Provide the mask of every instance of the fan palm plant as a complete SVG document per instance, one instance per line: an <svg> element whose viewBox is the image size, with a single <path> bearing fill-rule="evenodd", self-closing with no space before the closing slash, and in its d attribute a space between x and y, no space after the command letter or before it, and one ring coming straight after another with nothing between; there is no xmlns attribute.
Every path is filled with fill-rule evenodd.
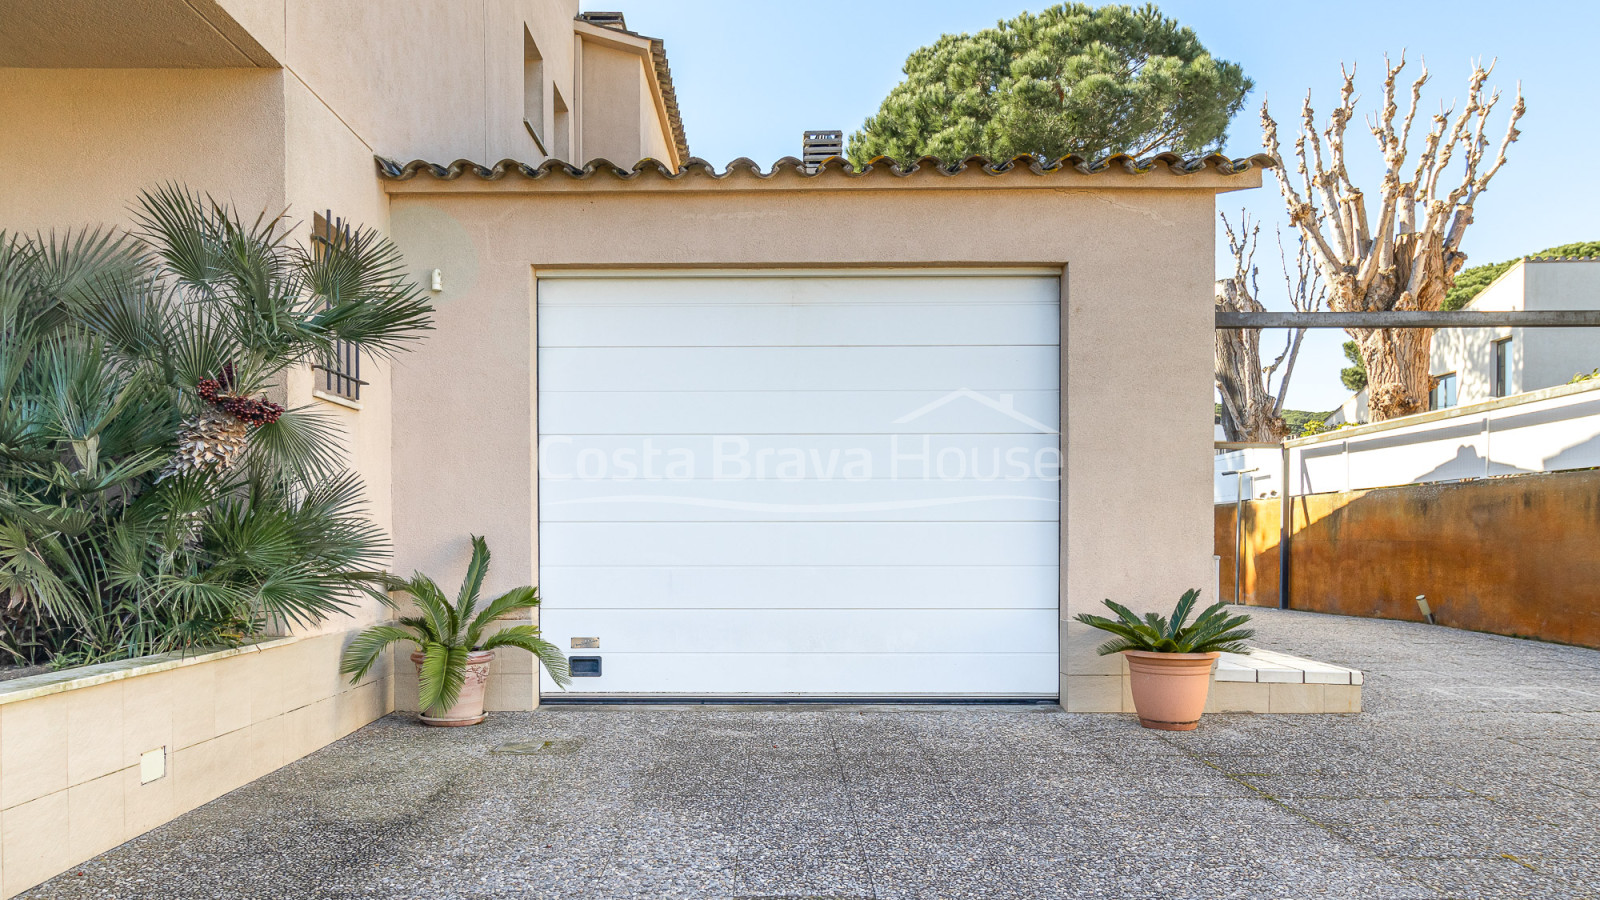
<svg viewBox="0 0 1600 900"><path fill-rule="evenodd" d="M288 409L263 397L292 369L323 360L336 340L379 356L395 353L428 328L429 304L402 274L398 250L376 233L362 229L314 251L292 243L283 217L246 221L226 206L174 185L143 196L132 233L92 230L51 236L0 235L0 647L18 662L85 662L237 641L270 627L316 621L346 608L362 593L385 599L387 538L365 517L361 481L346 470L334 423L312 407Z"/></svg>
<svg viewBox="0 0 1600 900"><path fill-rule="evenodd" d="M1185 624L1199 597L1199 590L1192 589L1183 594L1169 619L1153 613L1140 617L1125 607L1108 599L1103 603L1118 616L1114 619L1084 613L1075 617L1077 621L1114 634L1115 638L1101 645L1097 651L1102 656L1130 650L1157 653L1183 653L1188 654L1218 652L1247 653L1248 649L1244 642L1254 636L1254 630L1243 628L1251 616L1226 613L1224 603L1218 602L1207 609L1191 624Z"/></svg>
<svg viewBox="0 0 1600 900"><path fill-rule="evenodd" d="M484 638L486 630L499 618L539 606L538 589L529 585L515 588L479 606L481 589L490 565L490 552L483 537L471 536L472 556L455 601L451 602L434 580L419 572L393 586L411 596L421 614L400 619L398 625L378 625L363 631L346 649L340 668L355 684L372 668L385 648L397 642L414 642L422 655L419 671L419 709L444 711L456 705L467 676L470 652L491 651L501 647L517 647L531 652L560 687L570 684L567 660L555 646L541 638L537 625L506 626Z"/></svg>

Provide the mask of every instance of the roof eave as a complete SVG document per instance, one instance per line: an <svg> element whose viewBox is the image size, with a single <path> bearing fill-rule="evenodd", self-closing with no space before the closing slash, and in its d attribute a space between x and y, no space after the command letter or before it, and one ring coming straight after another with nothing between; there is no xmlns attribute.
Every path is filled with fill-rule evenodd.
<svg viewBox="0 0 1600 900"><path fill-rule="evenodd" d="M497 190L591 190L659 188L696 190L745 188L810 189L901 187L982 187L1183 188L1218 192L1259 187L1263 169L1274 164L1265 154L1233 159L1218 154L1192 159L1169 153L1137 160L1124 154L1093 162L1072 155L1047 164L1030 155L999 161L976 156L951 163L928 157L903 165L884 157L858 168L835 156L810 171L795 157L783 157L766 170L748 158L735 159L720 172L707 161L692 157L676 168L658 160L644 159L629 169L601 158L579 167L553 158L536 165L505 159L491 166L460 159L447 165L415 160L404 164L378 157L376 162L387 191L433 190L453 182L455 189L483 189L495 184Z"/></svg>
<svg viewBox="0 0 1600 900"><path fill-rule="evenodd" d="M663 41L615 26L601 25L588 21L581 15L574 20L574 31L580 38L599 42L649 57L649 71L652 78L658 107L667 127L669 142L677 156L676 162L683 163L691 159L681 115Z"/></svg>

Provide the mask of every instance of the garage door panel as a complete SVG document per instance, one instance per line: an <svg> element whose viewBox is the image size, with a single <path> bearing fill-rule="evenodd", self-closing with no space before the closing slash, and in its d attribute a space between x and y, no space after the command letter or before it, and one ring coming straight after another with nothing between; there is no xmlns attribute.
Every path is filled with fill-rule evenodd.
<svg viewBox="0 0 1600 900"><path fill-rule="evenodd" d="M645 308L630 311L626 322L614 323L598 321L592 310L577 307L541 310L539 323L541 348L694 346L723 347L860 345L883 346L941 345L949 342L951 332L959 333L962 345L1041 346L1051 345L1060 327L1055 304L1032 306L1013 311L1013 316L999 317L980 301L956 307L878 307L841 310L788 307L723 307ZM686 325L695 335L687 340L681 333Z"/></svg>
<svg viewBox="0 0 1600 900"><path fill-rule="evenodd" d="M811 278L796 288L790 279L608 279L605 291L596 291L594 281L541 278L539 285L539 343L542 350L574 347L898 345L1055 345L1059 327L1058 290L1056 279L974 278L921 278L864 280ZM602 310L619 308L626 314L608 316Z"/></svg>
<svg viewBox="0 0 1600 900"><path fill-rule="evenodd" d="M549 523L541 528L540 549L542 559L577 566L681 565L690 566L897 565L906 566L973 565L1035 565L1056 555L1059 546L1056 523L954 523L836 522L814 523L773 521L737 523Z"/></svg>
<svg viewBox="0 0 1600 900"><path fill-rule="evenodd" d="M670 694L1055 695L1058 677L1060 508L1059 280L1055 277L927 271L919 273L659 273L539 279L539 555L543 629L564 649L577 637L597 639L605 675L577 681L574 692Z"/></svg>
<svg viewBox="0 0 1600 900"><path fill-rule="evenodd" d="M989 521L1059 521L1059 483L1036 480L890 480L886 478L867 481L824 480L700 481L635 480L629 481L545 481L540 499L544 522L758 522L780 517L792 521L884 521L888 522Z"/></svg>
<svg viewBox="0 0 1600 900"><path fill-rule="evenodd" d="M738 435L751 455L764 451L775 460L780 453L798 449L806 458L809 472L832 472L828 477L845 478L844 465L851 450L865 450L873 459L886 461L890 453L922 454L925 440L928 453L936 455L946 449L985 461L982 477L990 477L988 461L1015 448L1028 457L1058 448L1059 438L1055 433L987 434L912 434L908 435L771 433ZM608 462L604 475L584 475L578 480L599 481L681 480L711 477L711 467L703 466L698 474L682 474L683 469L668 469L669 453L685 451L694 459L710 460L718 435L700 434L663 436L655 434L564 434L544 430L540 436L545 480L577 480L576 454L583 451L596 451ZM874 479L890 478L891 467L885 464L872 469ZM641 466L646 453L651 457L652 466L648 473ZM624 472L612 461L622 459L632 466ZM752 473L751 480L763 480Z"/></svg>
<svg viewBox="0 0 1600 900"><path fill-rule="evenodd" d="M961 653L1003 649L1009 652L1046 653L1055 649L1057 624L1055 610L965 609L833 609L824 616L809 608L789 609L691 608L670 610L552 610L541 620L541 631L564 647L572 637L601 636L601 653L636 652L723 653Z"/></svg>
<svg viewBox="0 0 1600 900"><path fill-rule="evenodd" d="M549 392L628 391L754 391L957 390L963 388L990 391L1010 390L1058 381L1059 351L1052 346L912 347L749 347L553 348L540 353L539 388Z"/></svg>
<svg viewBox="0 0 1600 900"><path fill-rule="evenodd" d="M1035 608L1057 613L1059 576L1057 566L787 566L652 566L608 567L541 565L539 589L547 604L544 617L576 609L673 609L703 607L710 598L737 597L744 608L876 609L994 609Z"/></svg>
<svg viewBox="0 0 1600 900"><path fill-rule="evenodd" d="M933 270L826 274L793 271L724 273L658 271L633 275L613 272L586 277L580 272L566 278L557 273L540 273L539 302L545 308L617 306L631 311L705 305L724 306L739 310L764 307L839 308L846 312L871 307L905 308L926 305L994 308L1023 304L1053 306L1059 298L1058 278L1040 273L948 273Z"/></svg>
<svg viewBox="0 0 1600 900"><path fill-rule="evenodd" d="M602 654L602 677L577 679L569 692L686 695L718 695L749 694L767 696L794 694L833 696L1026 696L1055 697L1058 683L1057 652L1027 654L1008 652L952 654L805 654L739 653L717 654L663 653ZM563 691L541 673L542 693L547 697L562 697Z"/></svg>
<svg viewBox="0 0 1600 900"><path fill-rule="evenodd" d="M615 434L700 435L736 435L806 433L838 434L1009 433L1032 434L1059 430L1059 394L1053 391L1017 389L990 392L989 400L1005 409L944 390L704 392L540 392L539 411L541 435Z"/></svg>

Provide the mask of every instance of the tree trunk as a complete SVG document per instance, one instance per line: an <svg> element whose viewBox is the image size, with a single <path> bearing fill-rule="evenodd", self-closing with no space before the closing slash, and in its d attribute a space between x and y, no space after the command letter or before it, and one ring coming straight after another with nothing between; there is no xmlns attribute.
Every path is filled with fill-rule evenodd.
<svg viewBox="0 0 1600 900"><path fill-rule="evenodd" d="M1349 332L1357 340L1368 375L1368 403L1372 421L1382 421L1427 411L1430 406L1430 395L1438 380L1430 373L1430 352L1432 332L1427 329L1360 329Z"/></svg>
<svg viewBox="0 0 1600 900"><path fill-rule="evenodd" d="M1223 330L1215 330L1215 378L1224 409L1225 436L1229 441L1279 442L1286 436L1286 427L1277 407L1276 399L1265 382L1260 355L1260 332L1253 329ZM1216 283L1215 309L1232 311L1261 311L1265 309L1245 290L1239 290L1236 279L1223 279Z"/></svg>

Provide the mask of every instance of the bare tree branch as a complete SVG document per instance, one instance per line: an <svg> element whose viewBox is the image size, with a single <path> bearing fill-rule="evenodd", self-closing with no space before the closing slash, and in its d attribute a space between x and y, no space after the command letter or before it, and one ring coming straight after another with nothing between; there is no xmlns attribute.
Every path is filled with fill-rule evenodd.
<svg viewBox="0 0 1600 900"><path fill-rule="evenodd" d="M1283 403L1305 329L1294 329L1287 337L1285 347L1269 364L1263 365L1260 332L1251 330L1216 331L1215 382L1225 408L1228 439L1269 442L1285 438L1288 432L1282 417ZM1258 270L1253 259L1259 243L1259 224L1252 225L1248 215L1242 212L1237 230L1225 214L1221 218L1233 265L1233 274L1217 281L1215 305L1219 311L1265 311L1259 297ZM1290 303L1296 310L1309 311L1321 307L1320 274L1308 241L1301 237L1295 275L1290 273L1280 232L1277 236L1285 287Z"/></svg>
<svg viewBox="0 0 1600 900"><path fill-rule="evenodd" d="M1344 137L1357 102L1354 68L1343 68L1339 102L1319 133L1309 93L1303 102L1295 145L1298 179L1284 170L1278 127L1265 103L1262 108L1263 139L1268 152L1280 165L1274 174L1307 259L1321 279L1292 286L1291 296L1325 296L1328 309L1339 311L1439 310L1447 288L1466 260L1459 247L1477 200L1503 166L1526 107L1520 89L1496 155L1489 161L1488 127L1501 95L1484 90L1494 66L1474 63L1463 104L1440 105L1411 168L1411 180L1404 180L1412 127L1421 109L1423 89L1430 77L1425 61L1410 86L1405 112L1401 115L1399 81L1407 62L1404 52L1395 63L1386 59L1381 106L1367 121L1384 161L1384 173L1376 194L1377 216L1369 218L1365 194L1349 178ZM1425 410L1434 379L1427 369L1432 332L1424 330L1352 329L1369 374L1369 407L1378 421ZM1291 372L1299 341L1291 338L1285 352L1266 371L1269 378L1282 363L1284 378Z"/></svg>

